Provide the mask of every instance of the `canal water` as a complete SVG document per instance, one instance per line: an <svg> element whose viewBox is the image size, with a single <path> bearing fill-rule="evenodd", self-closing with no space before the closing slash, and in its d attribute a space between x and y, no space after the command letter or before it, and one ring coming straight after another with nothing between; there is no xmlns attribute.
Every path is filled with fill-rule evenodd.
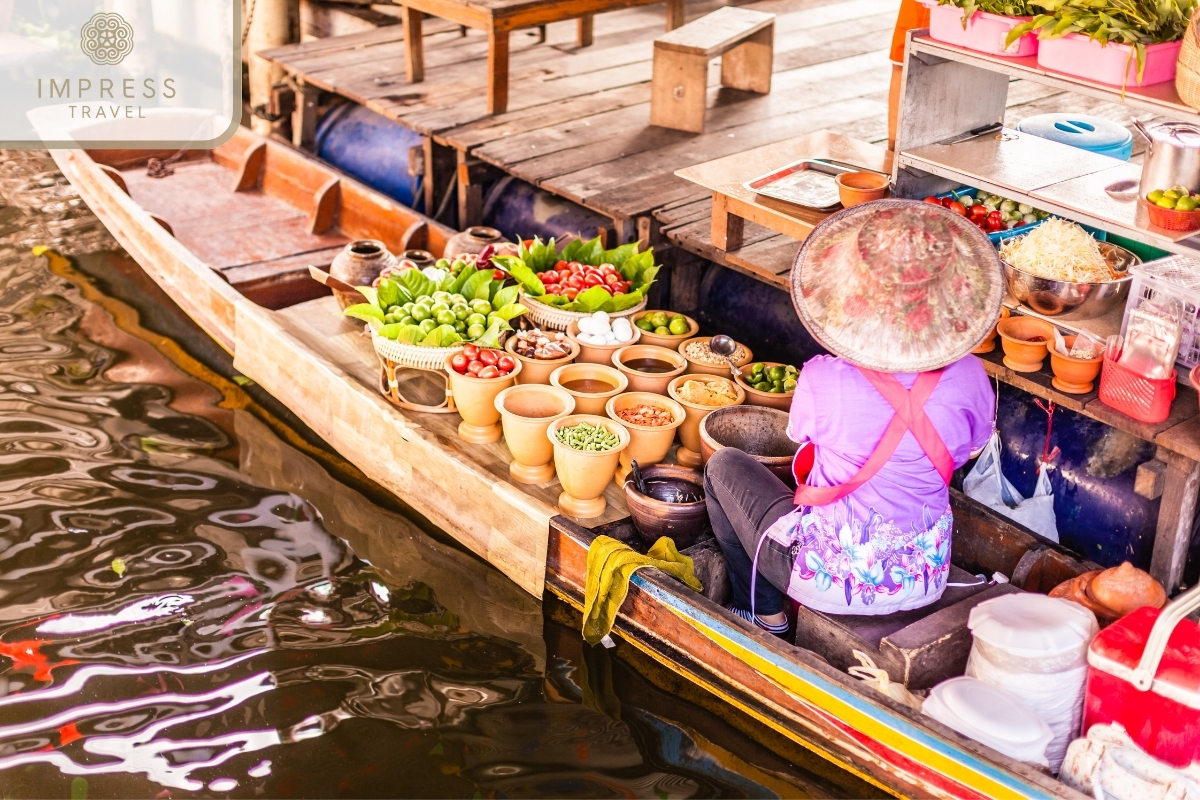
<svg viewBox="0 0 1200 800"><path fill-rule="evenodd" d="M256 389L139 271L72 191L46 153L0 152L0 796L5 798L360 797L857 797L879 792L622 647L614 652L584 648L570 608L530 597L493 569L396 506Z"/></svg>

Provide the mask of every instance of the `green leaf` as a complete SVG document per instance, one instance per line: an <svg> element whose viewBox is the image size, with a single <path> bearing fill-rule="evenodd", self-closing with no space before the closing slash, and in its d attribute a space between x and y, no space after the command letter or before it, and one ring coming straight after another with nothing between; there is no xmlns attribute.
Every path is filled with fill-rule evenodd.
<svg viewBox="0 0 1200 800"><path fill-rule="evenodd" d="M448 347L462 341L462 337L457 333L452 325L440 325L429 332L429 333L420 343L421 346L430 347Z"/></svg>
<svg viewBox="0 0 1200 800"><path fill-rule="evenodd" d="M535 272L542 272L553 267L560 258L553 238L544 244L540 238L535 237L528 248L522 243L519 249L519 258Z"/></svg>
<svg viewBox="0 0 1200 800"><path fill-rule="evenodd" d="M448 271L447 271L444 277L439 284L438 288L442 291L453 293L458 292L456 287L462 274L456 275Z"/></svg>
<svg viewBox="0 0 1200 800"><path fill-rule="evenodd" d="M635 281L634 288L644 291L647 291L654 281L661 267L657 265L653 265L641 271Z"/></svg>
<svg viewBox="0 0 1200 800"><path fill-rule="evenodd" d="M377 300L377 292L375 288L368 286L359 286L354 288L363 295L367 302L374 305L378 305Z"/></svg>
<svg viewBox="0 0 1200 800"><path fill-rule="evenodd" d="M454 281L451 288L446 290L453 294L462 293L462 289L467 280L478 272L477 268L472 264L466 266L457 276Z"/></svg>
<svg viewBox="0 0 1200 800"><path fill-rule="evenodd" d="M528 294L540 297L546 293L544 285L532 269L517 258L506 256L499 256L494 259L501 263L503 268L523 287Z"/></svg>
<svg viewBox="0 0 1200 800"><path fill-rule="evenodd" d="M405 296L400 284L390 278L382 279L377 289L377 296L376 305L381 309L385 310L390 307L396 305L400 305L414 298Z"/></svg>
<svg viewBox="0 0 1200 800"><path fill-rule="evenodd" d="M477 272L468 279L463 285L460 292L467 300L482 299L489 300L491 284L493 277L492 273L488 270L483 270Z"/></svg>
<svg viewBox="0 0 1200 800"><path fill-rule="evenodd" d="M436 283L418 269L411 268L400 273L394 277L404 288L413 300L425 296L429 296L438 290Z"/></svg>
<svg viewBox="0 0 1200 800"><path fill-rule="evenodd" d="M530 302L541 302L545 304L557 307L565 307L573 303L567 297L560 295L554 295L548 294L534 298L530 298Z"/></svg>
<svg viewBox="0 0 1200 800"><path fill-rule="evenodd" d="M499 349L501 347L500 336L502 331L512 329L503 320L497 319L493 319L491 323L482 335L473 343L480 347L485 348Z"/></svg>
<svg viewBox="0 0 1200 800"><path fill-rule="evenodd" d="M508 321L527 312L527 308L519 303L513 303L505 305L494 311L492 315Z"/></svg>
<svg viewBox="0 0 1200 800"><path fill-rule="evenodd" d="M585 241L577 239L568 244L560 255L560 260L572 261L595 266L602 262L598 259L604 253L599 235L591 240Z"/></svg>
<svg viewBox="0 0 1200 800"><path fill-rule="evenodd" d="M390 323L384 325L374 332L378 335L393 340L397 339L398 335L403 328L408 327L418 327L416 326L404 326L399 323Z"/></svg>
<svg viewBox="0 0 1200 800"><path fill-rule="evenodd" d="M610 301L603 310L607 311L610 313L623 311L633 307L642 301L643 296L640 290L635 290L628 293L613 296Z"/></svg>
<svg viewBox="0 0 1200 800"><path fill-rule="evenodd" d="M636 241L602 253L600 259L600 263L609 263L619 269L632 257L637 255L639 245Z"/></svg>
<svg viewBox="0 0 1200 800"><path fill-rule="evenodd" d="M358 303L350 306L343 311L344 315L367 322L374 320L382 323L384 319L384 313L376 304L362 303Z"/></svg>
<svg viewBox="0 0 1200 800"><path fill-rule="evenodd" d="M602 308L613 296L604 288L600 286L593 286L578 294L575 299L572 310L592 313Z"/></svg>
<svg viewBox="0 0 1200 800"><path fill-rule="evenodd" d="M417 325L411 325L402 326L396 335L395 340L401 343L413 345L420 344L426 335L424 331Z"/></svg>
<svg viewBox="0 0 1200 800"><path fill-rule="evenodd" d="M516 302L520 293L520 287L515 285L510 286L502 286L493 296L491 300L493 307L503 307Z"/></svg>

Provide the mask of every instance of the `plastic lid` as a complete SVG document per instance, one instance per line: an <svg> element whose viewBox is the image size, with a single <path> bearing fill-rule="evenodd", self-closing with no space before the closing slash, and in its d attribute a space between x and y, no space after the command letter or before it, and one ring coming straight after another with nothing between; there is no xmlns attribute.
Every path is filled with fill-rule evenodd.
<svg viewBox="0 0 1200 800"><path fill-rule="evenodd" d="M1025 657L1052 657L1084 648L1099 629L1094 613L1078 604L1067 600L1034 593L1012 593L984 601L971 610L968 625L974 636L997 648L1014 655Z"/></svg>
<svg viewBox="0 0 1200 800"><path fill-rule="evenodd" d="M925 713L961 733L1018 760L1029 762L1044 762L1044 750L1054 736L1051 729L1026 702L1008 690L986 684L974 678L962 676L950 679L934 687L923 707Z"/></svg>
<svg viewBox="0 0 1200 800"><path fill-rule="evenodd" d="M1027 118L1018 124L1017 129L1022 132L1079 148L1090 150L1102 150L1132 142L1132 134L1122 125L1096 116L1067 113L1048 113Z"/></svg>

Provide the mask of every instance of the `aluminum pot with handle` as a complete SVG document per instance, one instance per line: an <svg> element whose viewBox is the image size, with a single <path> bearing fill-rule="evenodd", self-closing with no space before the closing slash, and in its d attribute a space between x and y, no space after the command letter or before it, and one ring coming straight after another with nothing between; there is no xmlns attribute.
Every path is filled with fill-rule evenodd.
<svg viewBox="0 0 1200 800"><path fill-rule="evenodd" d="M1191 123L1170 121L1147 125L1135 119L1134 124L1142 135L1148 140L1148 148L1143 163L1139 191L1143 197L1150 191L1182 185L1192 192L1200 191L1200 126Z"/></svg>

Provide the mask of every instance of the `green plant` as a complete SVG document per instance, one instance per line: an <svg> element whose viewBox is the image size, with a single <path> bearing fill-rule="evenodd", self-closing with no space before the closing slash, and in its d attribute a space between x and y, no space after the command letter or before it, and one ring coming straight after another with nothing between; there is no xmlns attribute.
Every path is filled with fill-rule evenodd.
<svg viewBox="0 0 1200 800"><path fill-rule="evenodd" d="M1036 13L1030 0L939 0L939 5L951 5L963 9L962 24L965 31L969 21L976 11L980 11L1003 16L1032 16Z"/></svg>
<svg viewBox="0 0 1200 800"><path fill-rule="evenodd" d="M1030 0L1031 4L1046 10L1030 21L1017 26L1008 34L1006 44L1010 44L1023 35L1037 30L1039 39L1056 39L1071 33L1078 33L1104 45L1114 42L1131 46L1137 61L1137 78L1142 80L1145 63L1145 46L1149 44L1176 41L1183 37L1197 0Z"/></svg>

